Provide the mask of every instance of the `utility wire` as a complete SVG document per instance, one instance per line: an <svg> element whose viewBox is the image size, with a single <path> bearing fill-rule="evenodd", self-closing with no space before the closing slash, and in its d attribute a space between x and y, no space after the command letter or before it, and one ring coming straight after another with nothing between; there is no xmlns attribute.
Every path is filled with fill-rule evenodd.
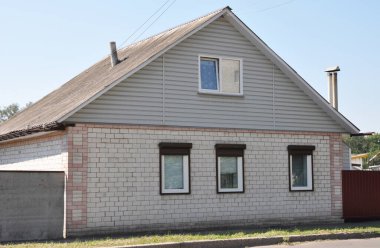
<svg viewBox="0 0 380 248"><path fill-rule="evenodd" d="M284 5L291 4L289 3L296 1L294 0L290 0L285 2L266 8L253 12L254 13L259 13L263 12L276 8L280 7Z"/></svg>
<svg viewBox="0 0 380 248"><path fill-rule="evenodd" d="M139 36L134 39L133 43L139 39L154 23L170 8L176 1L177 0L175 0L159 15L142 33L141 32Z"/></svg>
<svg viewBox="0 0 380 248"><path fill-rule="evenodd" d="M128 38L121 43L120 47L121 47L132 37L145 25L148 21L160 11L163 7L167 5L168 2L170 2L170 0L168 0L163 4L161 5L159 9L154 12L148 19L133 32Z"/></svg>

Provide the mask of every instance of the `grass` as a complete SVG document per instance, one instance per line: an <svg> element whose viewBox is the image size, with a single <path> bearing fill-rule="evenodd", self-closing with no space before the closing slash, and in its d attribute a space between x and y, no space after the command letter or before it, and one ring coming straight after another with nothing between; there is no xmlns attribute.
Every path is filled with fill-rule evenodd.
<svg viewBox="0 0 380 248"><path fill-rule="evenodd" d="M131 245L155 243L178 242L201 240L214 240L223 239L246 238L259 238L281 236L301 235L320 234L349 233L360 233L367 232L380 233L380 222L366 222L364 223L354 223L337 225L333 226L329 225L323 226L306 226L298 228L279 228L257 229L248 229L221 231L195 232L173 233L168 233L148 235L104 237L98 237L78 239L72 239L57 241L35 242L8 244L0 244L0 248L7 248L11 247L18 248L72 248L95 247L105 247Z"/></svg>

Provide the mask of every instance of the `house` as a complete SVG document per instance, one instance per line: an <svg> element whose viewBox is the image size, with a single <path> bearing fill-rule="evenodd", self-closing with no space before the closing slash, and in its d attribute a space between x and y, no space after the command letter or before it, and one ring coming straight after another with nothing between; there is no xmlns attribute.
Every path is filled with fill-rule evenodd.
<svg viewBox="0 0 380 248"><path fill-rule="evenodd" d="M351 168L355 170L361 170L363 169L364 159L367 159L369 155L369 153L363 153L361 154L352 154L351 157Z"/></svg>
<svg viewBox="0 0 380 248"><path fill-rule="evenodd" d="M229 7L221 9L118 50L111 43L112 53L11 119L0 126L0 166L1 170L64 171L66 176L65 197L65 236L74 236L86 234L208 227L217 226L285 224L324 222L341 222L342 212L341 172L343 164L345 147L342 141L342 135L359 133L358 129L318 93L233 13Z"/></svg>

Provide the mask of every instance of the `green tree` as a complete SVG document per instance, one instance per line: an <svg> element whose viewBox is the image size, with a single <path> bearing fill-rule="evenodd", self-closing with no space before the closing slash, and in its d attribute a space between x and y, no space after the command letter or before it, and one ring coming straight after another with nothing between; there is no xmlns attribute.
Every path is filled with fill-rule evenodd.
<svg viewBox="0 0 380 248"><path fill-rule="evenodd" d="M352 154L369 153L368 159L366 159L365 163L365 167L372 165L378 165L380 164L380 133L378 133L368 136L359 136L349 137L345 138L345 143L351 148ZM370 162L369 160L372 158L373 158ZM375 155L379 154L378 156ZM375 158L372 157L376 156Z"/></svg>
<svg viewBox="0 0 380 248"><path fill-rule="evenodd" d="M0 108L0 123L1 123L9 119L13 116L20 111L25 109L31 105L32 105L32 102L28 102L24 107L20 108L19 104L15 103L13 103L7 106L1 107Z"/></svg>
<svg viewBox="0 0 380 248"><path fill-rule="evenodd" d="M7 120L16 114L20 109L19 105L15 103L9 105L7 106L2 107L4 108L0 108L0 122L3 122Z"/></svg>

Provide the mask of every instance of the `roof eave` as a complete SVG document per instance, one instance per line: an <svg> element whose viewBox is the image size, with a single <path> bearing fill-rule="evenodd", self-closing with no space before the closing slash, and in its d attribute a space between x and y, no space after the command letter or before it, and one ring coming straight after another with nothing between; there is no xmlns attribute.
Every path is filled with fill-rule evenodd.
<svg viewBox="0 0 380 248"><path fill-rule="evenodd" d="M29 128L26 129L13 131L2 135L0 135L0 141L3 141L12 139L16 138L30 135L35 133L52 131L55 130L64 130L65 128L65 126L61 123L56 122L52 122L52 123L45 124L36 126Z"/></svg>

